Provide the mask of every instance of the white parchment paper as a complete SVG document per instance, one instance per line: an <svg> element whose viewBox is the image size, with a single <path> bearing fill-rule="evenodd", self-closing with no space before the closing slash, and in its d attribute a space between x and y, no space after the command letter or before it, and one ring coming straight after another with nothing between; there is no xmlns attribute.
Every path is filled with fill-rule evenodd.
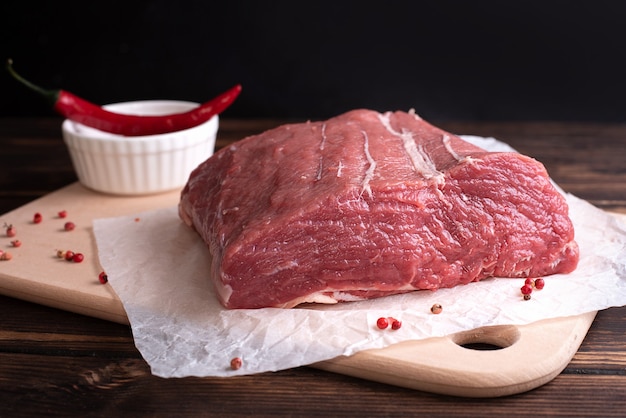
<svg viewBox="0 0 626 418"><path fill-rule="evenodd" d="M366 301L290 309L226 310L216 299L209 276L210 257L208 250L197 234L181 222L174 207L121 217L94 220L94 228L100 261L109 278L109 282L122 301L130 321L136 346L150 366L153 374L163 377L208 376L226 376L274 371L310 364L344 355L348 356L364 349L381 348L398 342L446 335L487 325L525 324L548 318L570 316L626 304L626 225L614 217L571 195L566 195L581 252L580 264L574 274L547 276L544 290L534 290L532 300L523 301L519 292L524 279L495 278L450 289L416 292ZM486 149L512 151L507 145L492 138L463 137ZM398 318L404 325L397 331L377 329L375 323L380 316ZM241 356L244 365L238 370L231 370L230 360ZM436 316L429 309L435 302L443 305L443 312Z"/></svg>

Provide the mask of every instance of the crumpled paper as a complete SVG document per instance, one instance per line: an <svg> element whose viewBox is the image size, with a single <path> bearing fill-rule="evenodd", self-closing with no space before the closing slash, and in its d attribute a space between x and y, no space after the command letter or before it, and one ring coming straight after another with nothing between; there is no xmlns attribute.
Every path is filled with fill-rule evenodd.
<svg viewBox="0 0 626 418"><path fill-rule="evenodd" d="M571 195L566 195L581 252L579 267L573 274L547 276L545 288L534 292L531 300L523 301L519 292L524 279L495 278L434 292L422 291L365 301L330 305L312 305L291 309L226 310L217 300L209 276L210 254L197 234L180 221L175 207L120 217L94 220L94 228L100 261L109 278L109 283L122 301L130 322L136 346L150 366L153 374L162 377L208 376L229 376L281 370L353 354L361 350L385 347L398 342L446 335L490 325L525 324L549 318L570 316L626 304L626 225L614 217ZM463 137L488 150L513 151L507 145L492 138ZM375 325L378 318L390 316L402 321L401 329L380 331ZM243 359L243 367L234 371L229 364L235 356ZM436 316L429 309L435 302L443 305L443 312Z"/></svg>

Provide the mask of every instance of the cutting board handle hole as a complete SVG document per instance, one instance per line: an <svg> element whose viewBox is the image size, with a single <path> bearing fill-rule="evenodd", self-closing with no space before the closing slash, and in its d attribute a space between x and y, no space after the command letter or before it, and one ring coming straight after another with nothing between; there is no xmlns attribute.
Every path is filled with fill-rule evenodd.
<svg viewBox="0 0 626 418"><path fill-rule="evenodd" d="M503 349L511 346L519 340L521 334L518 328L512 325L506 325L502 326L496 326L482 327L474 330L457 333L452 336L452 341L456 344L466 349L486 351Z"/></svg>
<svg viewBox="0 0 626 418"><path fill-rule="evenodd" d="M488 343L469 343L465 344L461 344L460 346L466 349L482 351L488 351L499 350L505 348L500 346Z"/></svg>

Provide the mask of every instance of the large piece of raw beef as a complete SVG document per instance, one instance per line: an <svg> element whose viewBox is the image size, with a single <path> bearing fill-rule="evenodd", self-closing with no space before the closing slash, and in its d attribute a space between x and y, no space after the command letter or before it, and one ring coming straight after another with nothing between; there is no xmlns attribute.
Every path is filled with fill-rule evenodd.
<svg viewBox="0 0 626 418"><path fill-rule="evenodd" d="M197 231L210 249L212 260L211 276L222 304L229 308L290 307L306 302L331 303L378 297L416 290L450 287L494 276L505 277L542 276L573 271L578 263L578 249L565 198L553 187L542 163L517 153L487 152L431 125L412 112L379 113L367 110L355 110L322 122L285 125L242 140L217 152L192 173L180 199L180 217Z"/></svg>

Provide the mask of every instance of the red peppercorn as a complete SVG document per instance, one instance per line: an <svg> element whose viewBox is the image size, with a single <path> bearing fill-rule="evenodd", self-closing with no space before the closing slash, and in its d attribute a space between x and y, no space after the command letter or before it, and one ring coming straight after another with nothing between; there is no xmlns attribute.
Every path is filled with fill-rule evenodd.
<svg viewBox="0 0 626 418"><path fill-rule="evenodd" d="M386 329L389 325L388 319L383 317L380 317L377 321L377 323L376 324L379 329Z"/></svg>
<svg viewBox="0 0 626 418"><path fill-rule="evenodd" d="M520 289L522 294L524 295L531 294L533 289L531 285L525 284Z"/></svg>
<svg viewBox="0 0 626 418"><path fill-rule="evenodd" d="M64 225L64 229L67 231L71 231L75 229L75 224L72 222L66 222Z"/></svg>
<svg viewBox="0 0 626 418"><path fill-rule="evenodd" d="M7 225L6 223L4 224L6 236L9 237L13 237L16 235L16 231L15 227L11 224Z"/></svg>
<svg viewBox="0 0 626 418"><path fill-rule="evenodd" d="M98 277L101 284L106 284L108 282L108 278L107 274L103 271L99 274L99 277Z"/></svg>
<svg viewBox="0 0 626 418"><path fill-rule="evenodd" d="M74 256L74 252L69 250L64 252L64 258L68 261L72 261L72 260Z"/></svg>
<svg viewBox="0 0 626 418"><path fill-rule="evenodd" d="M536 289L540 290L544 288L545 284L545 282L543 278L538 278L534 281L534 285Z"/></svg>
<svg viewBox="0 0 626 418"><path fill-rule="evenodd" d="M240 357L236 357L231 360L230 365L232 370L237 370L241 368L243 364L243 362L241 358Z"/></svg>
<svg viewBox="0 0 626 418"><path fill-rule="evenodd" d="M20 240L14 240L10 242L13 247L20 247L21 245L22 244Z"/></svg>
<svg viewBox="0 0 626 418"><path fill-rule="evenodd" d="M41 213L35 213L33 219L33 223L37 224L42 222L43 217L42 217Z"/></svg>
<svg viewBox="0 0 626 418"><path fill-rule="evenodd" d="M58 217L61 218L66 218L67 216L67 211L65 210L63 210L58 212Z"/></svg>
<svg viewBox="0 0 626 418"><path fill-rule="evenodd" d="M72 261L76 263L79 263L83 261L84 259L84 255L81 253L75 253L72 257Z"/></svg>
<svg viewBox="0 0 626 418"><path fill-rule="evenodd" d="M402 324L402 322L396 319L393 319L391 325L391 329L393 330L397 330L401 328Z"/></svg>
<svg viewBox="0 0 626 418"><path fill-rule="evenodd" d="M12 259L12 254L8 252L2 252L2 254L0 254L0 260L3 261L7 261Z"/></svg>
<svg viewBox="0 0 626 418"><path fill-rule="evenodd" d="M525 280L525 284L530 285L532 286L534 283L534 279L530 278L526 278Z"/></svg>

